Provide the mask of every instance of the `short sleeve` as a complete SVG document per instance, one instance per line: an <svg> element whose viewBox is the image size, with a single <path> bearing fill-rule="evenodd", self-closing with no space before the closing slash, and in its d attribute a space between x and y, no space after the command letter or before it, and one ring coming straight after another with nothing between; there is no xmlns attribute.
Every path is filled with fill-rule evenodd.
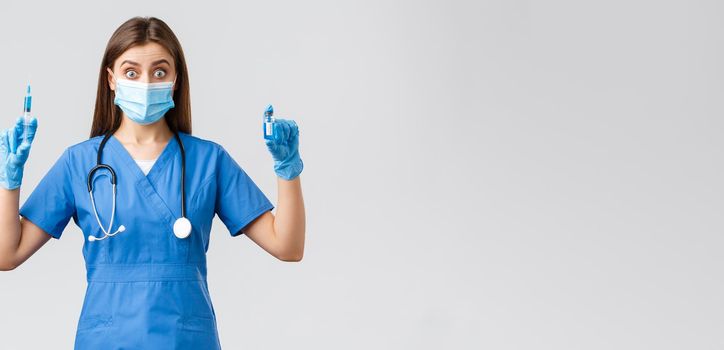
<svg viewBox="0 0 724 350"><path fill-rule="evenodd" d="M74 196L72 189L72 181L69 171L68 161L69 151L67 148L41 180L24 203L19 210L19 214L39 227L44 231L55 239L59 239L62 233L69 221L76 213Z"/></svg>
<svg viewBox="0 0 724 350"><path fill-rule="evenodd" d="M216 174L217 179L215 211L232 236L239 236L244 227L266 212L274 208L273 204L223 147L219 145L219 154L217 159Z"/></svg>

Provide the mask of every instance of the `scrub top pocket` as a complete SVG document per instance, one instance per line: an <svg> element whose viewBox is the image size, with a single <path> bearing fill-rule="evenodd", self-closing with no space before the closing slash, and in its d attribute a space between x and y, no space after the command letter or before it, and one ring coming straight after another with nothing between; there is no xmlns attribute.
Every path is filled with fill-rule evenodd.
<svg viewBox="0 0 724 350"><path fill-rule="evenodd" d="M97 314L95 315L89 315L81 317L78 324L77 329L77 333L89 331L98 330L110 327L113 325L113 317L108 314Z"/></svg>
<svg viewBox="0 0 724 350"><path fill-rule="evenodd" d="M216 323L214 319L210 316L200 316L188 315L190 316L185 316L180 319L179 326L180 329L186 331L205 332L214 334L216 331Z"/></svg>

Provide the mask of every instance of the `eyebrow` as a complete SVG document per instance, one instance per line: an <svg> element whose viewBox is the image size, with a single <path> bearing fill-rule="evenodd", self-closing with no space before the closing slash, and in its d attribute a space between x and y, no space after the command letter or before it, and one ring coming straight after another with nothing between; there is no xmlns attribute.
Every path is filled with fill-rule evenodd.
<svg viewBox="0 0 724 350"><path fill-rule="evenodd" d="M155 66L162 63L165 63L170 66L170 63L165 59L161 59L153 62L152 62L151 66ZM140 64L136 62L128 60L125 60L121 62L120 66L124 66L122 65L126 63L136 66L140 66Z"/></svg>

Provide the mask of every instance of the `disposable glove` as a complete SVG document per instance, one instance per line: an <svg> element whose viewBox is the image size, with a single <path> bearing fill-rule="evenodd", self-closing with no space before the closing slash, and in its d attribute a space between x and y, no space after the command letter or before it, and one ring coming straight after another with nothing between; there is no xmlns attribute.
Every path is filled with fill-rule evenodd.
<svg viewBox="0 0 724 350"><path fill-rule="evenodd" d="M296 121L276 118L273 127L273 139L264 139L268 149L273 156L275 173L280 177L286 180L291 180L298 176L303 170L303 163L300 157L298 147L298 139L299 131Z"/></svg>
<svg viewBox="0 0 724 350"><path fill-rule="evenodd" d="M14 127L0 131L0 186L6 189L11 190L19 188L22 182L23 170L24 165L28 158L37 127L37 118L32 117L27 131L27 140L23 138L24 126L24 118L21 116L17 118Z"/></svg>

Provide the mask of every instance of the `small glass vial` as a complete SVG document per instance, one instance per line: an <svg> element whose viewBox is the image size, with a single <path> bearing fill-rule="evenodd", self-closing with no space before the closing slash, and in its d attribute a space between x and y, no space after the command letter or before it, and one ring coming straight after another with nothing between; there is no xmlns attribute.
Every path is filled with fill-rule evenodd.
<svg viewBox="0 0 724 350"><path fill-rule="evenodd" d="M273 139L273 127L275 120L273 116L273 108L271 104L270 104L264 113L264 119L263 123L264 137L266 139Z"/></svg>

